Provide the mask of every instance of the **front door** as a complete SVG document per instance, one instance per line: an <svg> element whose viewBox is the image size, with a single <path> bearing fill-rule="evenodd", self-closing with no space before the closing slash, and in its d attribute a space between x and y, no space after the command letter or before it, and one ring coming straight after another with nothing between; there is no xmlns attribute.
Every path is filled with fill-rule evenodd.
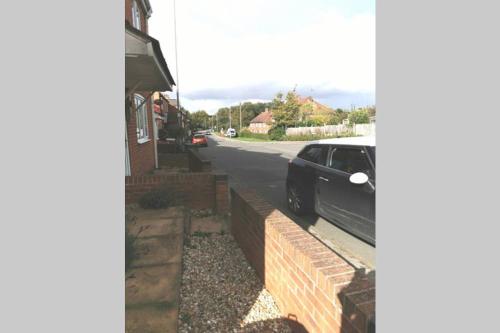
<svg viewBox="0 0 500 333"><path fill-rule="evenodd" d="M317 170L316 189L316 194L317 198L316 209L320 215L358 236L372 243L375 243L375 175L374 170L366 156L366 152L363 147L332 146L328 158L326 166ZM349 180L350 176L357 172L364 172L369 176L370 181L362 185L352 184Z"/></svg>

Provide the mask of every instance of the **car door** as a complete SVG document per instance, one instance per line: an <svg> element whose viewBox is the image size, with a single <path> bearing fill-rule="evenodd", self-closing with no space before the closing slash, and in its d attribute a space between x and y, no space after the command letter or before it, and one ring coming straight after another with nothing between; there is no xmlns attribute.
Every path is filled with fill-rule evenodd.
<svg viewBox="0 0 500 333"><path fill-rule="evenodd" d="M316 199L315 208L318 214L371 243L375 244L375 169L364 147L350 146L341 146L331 145L327 160L326 166L317 169L316 190ZM361 185L351 183L349 179L352 174L357 172L362 172L368 175L370 181Z"/></svg>
<svg viewBox="0 0 500 333"><path fill-rule="evenodd" d="M301 174L295 177L295 181L300 187L301 191L304 195L307 202L309 202L308 206L311 207L310 204L314 195L314 184L316 176L316 169L320 166L325 166L328 154L328 145L312 144L307 146L298 154L298 158L303 159L303 164Z"/></svg>

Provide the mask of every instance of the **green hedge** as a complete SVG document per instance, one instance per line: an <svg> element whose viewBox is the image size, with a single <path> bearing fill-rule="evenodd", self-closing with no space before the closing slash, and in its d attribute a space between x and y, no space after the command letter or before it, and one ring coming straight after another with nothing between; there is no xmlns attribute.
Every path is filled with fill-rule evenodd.
<svg viewBox="0 0 500 333"><path fill-rule="evenodd" d="M239 136L243 138L252 138L264 140L269 140L269 136L267 134L257 133L253 133L248 130L248 129L244 129L240 131Z"/></svg>

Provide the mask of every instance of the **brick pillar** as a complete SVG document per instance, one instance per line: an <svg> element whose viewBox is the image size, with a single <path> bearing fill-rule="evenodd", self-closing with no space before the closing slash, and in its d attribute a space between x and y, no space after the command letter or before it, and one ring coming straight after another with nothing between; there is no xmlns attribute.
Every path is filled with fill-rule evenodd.
<svg viewBox="0 0 500 333"><path fill-rule="evenodd" d="M215 173L215 206L217 214L226 215L229 211L229 202L228 179L228 175L220 173Z"/></svg>

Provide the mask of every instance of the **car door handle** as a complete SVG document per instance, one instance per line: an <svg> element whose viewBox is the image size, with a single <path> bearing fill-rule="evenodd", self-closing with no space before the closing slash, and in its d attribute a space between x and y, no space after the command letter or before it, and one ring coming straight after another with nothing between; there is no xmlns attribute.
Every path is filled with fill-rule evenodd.
<svg viewBox="0 0 500 333"><path fill-rule="evenodd" d="M329 179L324 177L319 176L318 179L328 182L329 182Z"/></svg>

